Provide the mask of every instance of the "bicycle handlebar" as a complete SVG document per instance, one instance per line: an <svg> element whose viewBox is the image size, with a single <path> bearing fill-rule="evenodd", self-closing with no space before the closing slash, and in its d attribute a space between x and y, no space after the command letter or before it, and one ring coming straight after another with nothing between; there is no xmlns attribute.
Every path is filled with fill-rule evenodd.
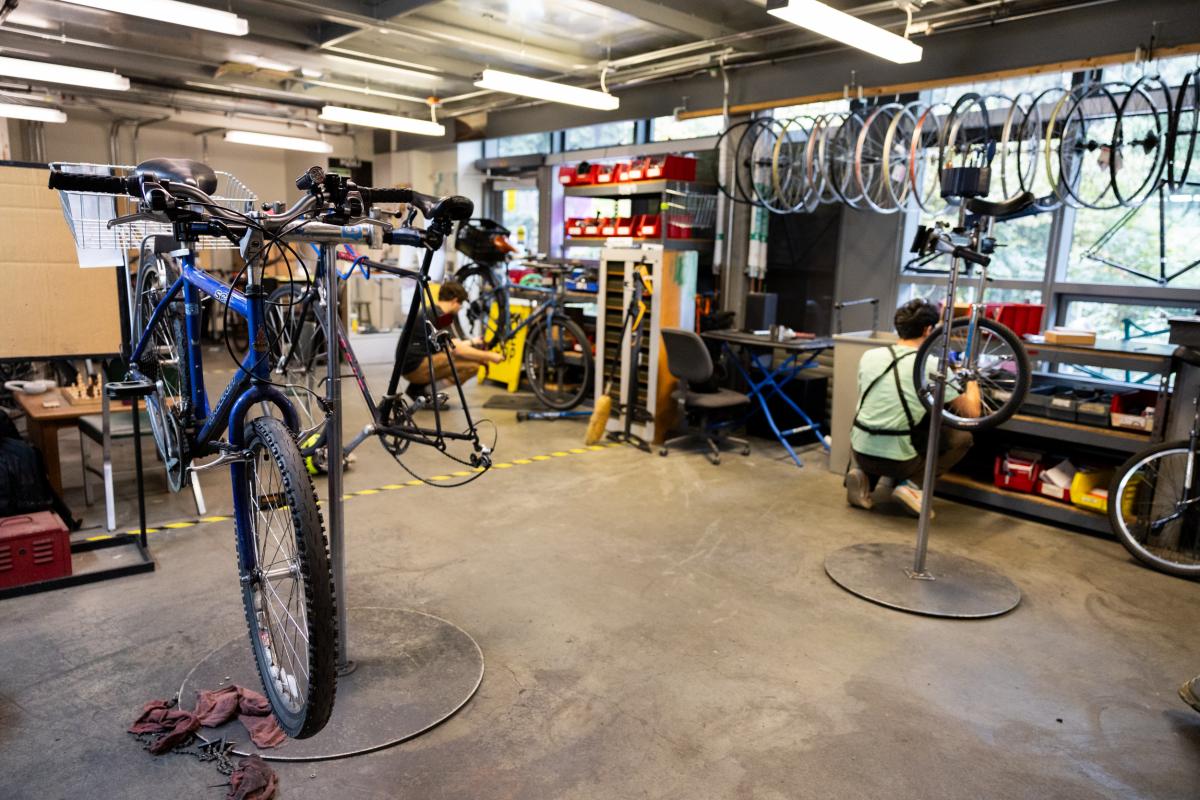
<svg viewBox="0 0 1200 800"><path fill-rule="evenodd" d="M141 196L141 180L139 176L122 177L118 176L74 173L50 170L49 189L119 195Z"/></svg>

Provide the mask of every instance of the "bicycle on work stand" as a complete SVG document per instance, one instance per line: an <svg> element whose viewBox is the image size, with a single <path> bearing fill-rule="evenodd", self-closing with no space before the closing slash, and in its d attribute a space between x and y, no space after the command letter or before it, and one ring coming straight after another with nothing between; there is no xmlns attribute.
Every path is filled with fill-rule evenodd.
<svg viewBox="0 0 1200 800"><path fill-rule="evenodd" d="M484 349L502 348L523 330L527 331L523 359L524 373L533 392L544 405L555 410L567 410L578 406L588 394L594 370L594 362L591 343L583 329L565 313L566 295L565 274L580 265L574 262L528 261L527 265L550 277L550 286L513 284L507 274L507 255L515 250L507 241L508 230L489 220L473 219L459 228L456 238L456 249L475 260L456 271L455 277L468 291L468 299L456 323L463 338L480 340ZM510 299L520 293L536 301L525 319L517 319L510 309Z"/></svg>
<svg viewBox="0 0 1200 800"><path fill-rule="evenodd" d="M385 242L428 247L427 233L381 225L365 217L373 202L410 202L428 218L435 236L445 236L456 221L470 216L471 202L463 198L431 199L407 189L372 189L337 180L310 180L300 201L278 216L253 211L253 196L243 189L234 202L218 191L218 174L205 164L185 159L151 159L134 168L100 165L51 164L49 187L60 191L64 211L79 246L129 250L151 236L170 236L178 245L170 259L144 264L133 316L135 338L127 380L108 384L112 397L144 398L156 445L176 491L185 473L230 466L240 585L253 656L271 708L283 731L294 738L310 737L325 727L334 706L338 655L337 604L326 537L316 495L295 440L303 435L295 407L271 380L262 274L270 250L305 241L333 247L342 242L372 240L378 233ZM201 294L211 297L247 322L248 353L214 407L208 404L199 336ZM196 266L196 251L216 241L229 242L242 252L244 288L221 282ZM105 206L118 216L97 212Z"/></svg>
<svg viewBox="0 0 1200 800"><path fill-rule="evenodd" d="M1109 488L1108 514L1114 532L1124 547L1143 564L1172 575L1191 578L1200 577L1200 395L1193 398L1194 415L1192 428L1187 439L1160 443L1133 455L1115 473ZM1160 392L1165 395L1169 389L1170 376L1183 364L1200 369L1200 350L1180 346L1173 355L1172 368L1163 375Z"/></svg>
<svg viewBox="0 0 1200 800"><path fill-rule="evenodd" d="M1028 355L1018 336L1005 325L986 316L984 300L991 256L997 246L992 234L995 222L1014 219L1036 211L1034 195L1026 192L1004 201L992 202L981 199L988 193L988 169L975 167L963 167L943 170L943 196L962 197L959 224L952 229L943 223L920 227L910 250L919 255L904 268L909 273L947 275L947 297L941 321L916 352L913 381L919 388L918 396L927 410L933 408L939 380L958 394L963 394L971 383L979 385L982 413L975 417L957 415L947 406L942 413L947 426L968 432L991 429L1010 419L1023 402L1032 378ZM977 279L974 295L965 316L956 316L954 309L960 276ZM944 254L955 259L948 270L927 269L923 265Z"/></svg>
<svg viewBox="0 0 1200 800"><path fill-rule="evenodd" d="M397 345L386 393L376 402L340 319L334 320L332 337L327 311L325 252L320 259L310 286L284 285L270 295L267 328L276 334L271 356L273 373L286 377L304 414L313 414L312 389L328 365L328 343L335 340L367 407L371 421L342 450L343 461L364 441L374 435L398 462L412 442L432 447L461 465L486 470L491 464L491 447L482 444L458 375L451 359L451 374L467 426L461 431L447 429L440 403L429 404L434 416L433 427L419 425L413 414L423 406L408 403L399 391L404 356L416 335L429 340L425 365L431 386L434 382L433 357L452 348L448 332L417 328L423 319L436 317L430 278L433 257L453 229L453 222L470 216L471 200L457 197L461 204L452 218L433 217L428 228L418 232L410 227L419 208L413 203L402 216L406 242L393 233L391 243L419 246L425 252L418 272L356 256L344 278L357 269L369 276L371 270L416 282L416 286ZM311 472L321 472L328 458L325 428L301 440L301 451ZM449 452L448 443L456 441L469 443L472 452L464 459ZM338 176L321 175L316 180L332 180Z"/></svg>

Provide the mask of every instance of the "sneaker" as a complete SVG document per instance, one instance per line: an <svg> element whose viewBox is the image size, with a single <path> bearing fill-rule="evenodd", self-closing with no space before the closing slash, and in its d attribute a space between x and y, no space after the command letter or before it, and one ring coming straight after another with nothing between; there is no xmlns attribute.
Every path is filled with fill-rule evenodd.
<svg viewBox="0 0 1200 800"><path fill-rule="evenodd" d="M869 479L864 471L856 467L848 471L845 478L844 485L847 491L847 502L854 507L866 510L870 510L874 505L871 496Z"/></svg>
<svg viewBox="0 0 1200 800"><path fill-rule="evenodd" d="M1181 685L1178 693L1182 700L1198 712L1200 712L1200 676L1197 676Z"/></svg>
<svg viewBox="0 0 1200 800"><path fill-rule="evenodd" d="M892 490L892 498L898 501L914 516L920 517L923 494L922 490L911 481L905 481ZM931 509L930 518L932 519L934 515Z"/></svg>

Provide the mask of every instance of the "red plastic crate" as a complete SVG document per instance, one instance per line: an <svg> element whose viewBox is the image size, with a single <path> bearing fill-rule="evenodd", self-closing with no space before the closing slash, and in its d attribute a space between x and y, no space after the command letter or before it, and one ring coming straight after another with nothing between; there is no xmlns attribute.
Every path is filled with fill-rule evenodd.
<svg viewBox="0 0 1200 800"><path fill-rule="evenodd" d="M1042 469L1040 462L1036 459L1018 456L1011 453L996 456L994 470L994 483L997 487L1025 493L1033 493L1038 485Z"/></svg>
<svg viewBox="0 0 1200 800"><path fill-rule="evenodd" d="M582 236L583 232L584 224L587 220L580 218L567 218L564 223L565 232L567 236Z"/></svg>
<svg viewBox="0 0 1200 800"><path fill-rule="evenodd" d="M638 237L651 238L661 236L661 229L660 216L656 214L646 214L636 218L634 235Z"/></svg>
<svg viewBox="0 0 1200 800"><path fill-rule="evenodd" d="M72 571L69 533L60 518L54 512L38 512L0 519L0 588L8 588L71 575Z"/></svg>
<svg viewBox="0 0 1200 800"><path fill-rule="evenodd" d="M615 232L613 235L620 237L628 237L634 235L633 230L634 220L631 218L618 218L615 222Z"/></svg>
<svg viewBox="0 0 1200 800"><path fill-rule="evenodd" d="M657 180L661 179L685 181L695 181L697 166L696 159L682 156L668 155L667 156L649 159L646 166L644 178L648 180Z"/></svg>
<svg viewBox="0 0 1200 800"><path fill-rule="evenodd" d="M583 236L590 237L597 237L601 236L600 230L605 220L598 219L588 219L583 221Z"/></svg>
<svg viewBox="0 0 1200 800"><path fill-rule="evenodd" d="M630 163L627 173L626 181L638 181L647 179L646 174L650 163L650 159L639 159Z"/></svg>
<svg viewBox="0 0 1200 800"><path fill-rule="evenodd" d="M602 185L615 183L619 180L618 176L621 168L627 166L622 164L614 164L612 165L597 165L594 181L595 184Z"/></svg>
<svg viewBox="0 0 1200 800"><path fill-rule="evenodd" d="M575 166L571 165L559 166L558 173L558 179L559 183L565 186L574 185L577 173Z"/></svg>
<svg viewBox="0 0 1200 800"><path fill-rule="evenodd" d="M1042 321L1046 307L1041 304L1003 303L988 303L985 307L986 316L1003 324L1011 329L1019 338L1027 334L1037 334L1041 332Z"/></svg>

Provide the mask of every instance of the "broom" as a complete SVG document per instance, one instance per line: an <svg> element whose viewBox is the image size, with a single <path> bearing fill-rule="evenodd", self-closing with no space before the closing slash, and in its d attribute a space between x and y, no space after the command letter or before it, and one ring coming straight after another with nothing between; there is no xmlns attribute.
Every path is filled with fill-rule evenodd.
<svg viewBox="0 0 1200 800"><path fill-rule="evenodd" d="M602 438L612 410L612 400L611 393L615 369L620 360L618 356L611 363L602 395L596 402L588 424L585 436L585 445L589 446L596 443ZM635 291L623 322L619 343L623 342L628 328L636 312L639 316L644 312L645 308L640 291Z"/></svg>

